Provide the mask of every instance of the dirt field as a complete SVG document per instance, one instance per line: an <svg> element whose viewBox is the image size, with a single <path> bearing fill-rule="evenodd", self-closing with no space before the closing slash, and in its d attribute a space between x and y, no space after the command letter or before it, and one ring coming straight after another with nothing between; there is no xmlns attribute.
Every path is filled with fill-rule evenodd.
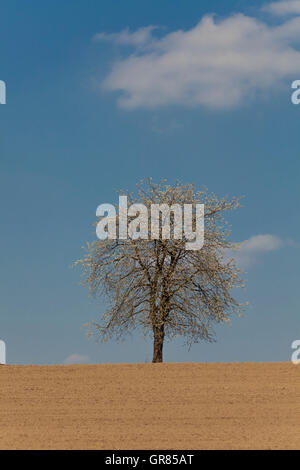
<svg viewBox="0 0 300 470"><path fill-rule="evenodd" d="M204 364L151 364L52 366L0 366L0 449L210 449L300 449L300 366L284 363Z"/></svg>

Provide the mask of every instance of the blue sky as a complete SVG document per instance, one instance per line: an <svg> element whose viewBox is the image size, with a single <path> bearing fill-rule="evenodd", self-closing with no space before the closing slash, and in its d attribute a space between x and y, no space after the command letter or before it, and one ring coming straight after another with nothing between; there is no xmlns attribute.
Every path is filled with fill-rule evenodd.
<svg viewBox="0 0 300 470"><path fill-rule="evenodd" d="M166 344L165 360L172 362L290 361L292 341L300 337L299 308L299 142L300 106L291 104L291 82L300 78L300 2L267 3L264 10L258 1L165 1L47 0L1 0L0 77L7 84L7 105L0 105L0 158L1 254L0 277L1 292L0 337L7 342L7 362L25 364L60 364L68 358L96 363L117 362L142 362L151 360L151 343L135 337L119 343L96 344L86 337L83 324L98 317L105 305L89 301L87 290L79 286L80 272L70 266L82 253L81 247L96 236L93 225L97 205L115 200L115 189L127 188L133 190L137 181L145 177L176 179L207 187L219 195L244 195L243 207L232 216L233 240L246 242L239 261L247 271L247 287L243 296L251 302L245 317L232 319L232 325L217 328L217 343L194 345L189 352L178 342Z"/></svg>

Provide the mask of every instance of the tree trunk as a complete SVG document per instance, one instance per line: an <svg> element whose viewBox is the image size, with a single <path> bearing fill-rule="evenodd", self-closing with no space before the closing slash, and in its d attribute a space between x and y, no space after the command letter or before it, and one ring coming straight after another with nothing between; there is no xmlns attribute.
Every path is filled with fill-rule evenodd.
<svg viewBox="0 0 300 470"><path fill-rule="evenodd" d="M153 359L152 362L155 363L159 363L163 362L163 353L164 333L164 326L159 327L161 328L155 328L153 333L154 333L153 355Z"/></svg>

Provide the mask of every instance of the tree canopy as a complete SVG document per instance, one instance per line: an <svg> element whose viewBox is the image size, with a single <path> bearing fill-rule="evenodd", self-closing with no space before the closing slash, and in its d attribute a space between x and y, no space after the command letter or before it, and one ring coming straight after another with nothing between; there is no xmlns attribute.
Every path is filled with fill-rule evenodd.
<svg viewBox="0 0 300 470"><path fill-rule="evenodd" d="M136 194L125 192L130 204L142 204L151 211L151 204L167 204L170 208L176 204L182 207L186 204L194 206L204 204L204 243L201 249L186 249L187 238L184 233L181 238L174 238L175 215L171 210L168 219L174 237L165 240L161 229L157 239L152 239L150 223L148 227L149 235L147 239L137 238L96 240L87 245L85 256L76 262L83 268L84 283L89 287L91 294L105 300L106 310L99 320L90 323L91 331L104 341L114 336L118 338L131 331L142 329L145 335L150 334L153 339L153 362L162 362L164 339L178 336L183 337L188 344L201 341L213 341L215 337L214 324L228 322L231 316L242 311L244 307L232 296L232 290L243 286L241 272L236 265L234 259L226 255L237 246L229 240L231 231L224 217L225 212L239 208L239 200L235 197L230 199L226 197L220 199L206 189L196 190L193 185L177 183L169 186L165 181L156 184L148 180L139 184ZM116 216L117 233L120 225L120 215ZM194 219L192 228L196 229Z"/></svg>

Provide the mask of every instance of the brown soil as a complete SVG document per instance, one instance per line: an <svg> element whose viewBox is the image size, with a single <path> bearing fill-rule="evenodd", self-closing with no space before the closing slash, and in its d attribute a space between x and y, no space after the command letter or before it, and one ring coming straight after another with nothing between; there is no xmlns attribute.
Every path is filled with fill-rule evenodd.
<svg viewBox="0 0 300 470"><path fill-rule="evenodd" d="M287 363L198 364L179 364L76 365L72 366L0 366L0 449L6 449L241 449L300 449L300 367Z"/></svg>

